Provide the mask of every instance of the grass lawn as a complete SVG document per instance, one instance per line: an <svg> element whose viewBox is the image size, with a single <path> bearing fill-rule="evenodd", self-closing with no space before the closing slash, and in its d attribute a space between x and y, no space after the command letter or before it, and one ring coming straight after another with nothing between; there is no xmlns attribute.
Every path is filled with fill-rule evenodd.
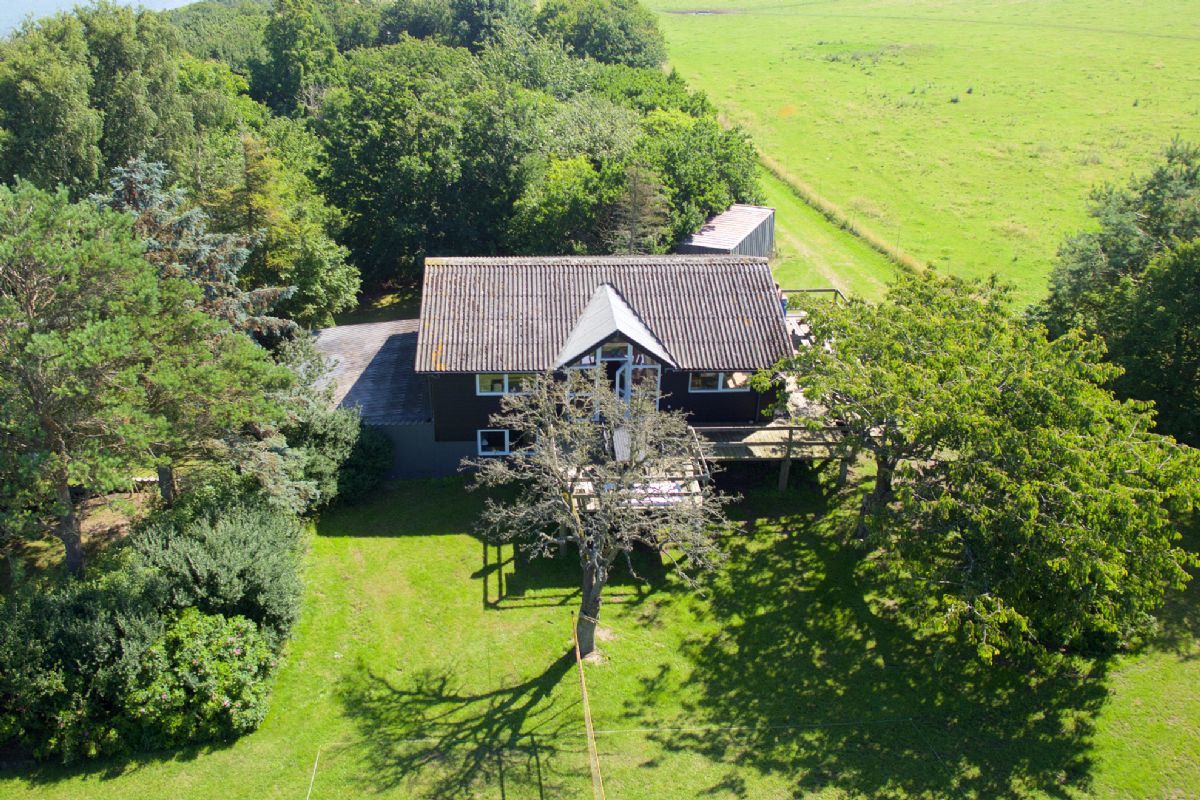
<svg viewBox="0 0 1200 800"><path fill-rule="evenodd" d="M1086 225L1085 198L1091 186L1142 171L1174 134L1200 142L1200 16L1186 0L867 0L780 3L776 0L648 0L665 30L671 62L693 86L705 90L728 118L745 126L775 168L843 208L856 224L921 259L965 276L999 272L1019 286L1021 304L1039 297L1062 235ZM845 276L851 287L868 294L884 274ZM677 13L709 9L722 13Z"/></svg>
<svg viewBox="0 0 1200 800"><path fill-rule="evenodd" d="M1036 677L980 664L913 638L884 592L861 574L861 555L842 540L852 498L812 483L783 495L746 481L745 532L728 542L729 560L699 598L651 562L637 564L647 584L623 576L611 587L603 614L603 661L585 666L607 791L611 799L707 797L1186 797L1200 784L1200 654L1195 591L1178 602L1162 644L1148 654ZM568 648L575 579L569 560L514 564L508 550L503 564L470 533L480 500L455 480L404 483L365 506L325 515L309 550L305 613L276 684L271 711L261 730L229 746L155 758L3 774L3 798L303 798L320 751L311 797L580 798L590 793L577 675Z"/></svg>
<svg viewBox="0 0 1200 800"><path fill-rule="evenodd" d="M419 292L415 287L382 292L376 295L360 297L358 306L335 316L335 325L348 325L381 322L402 319L411 319L419 317L420 301Z"/></svg>
<svg viewBox="0 0 1200 800"><path fill-rule="evenodd" d="M776 278L784 288L837 288L847 293L853 292L872 300L878 300L898 268L860 239L833 224L810 206L801 201L792 190L764 169L759 176L768 204L776 209L776 255L771 264Z"/></svg>

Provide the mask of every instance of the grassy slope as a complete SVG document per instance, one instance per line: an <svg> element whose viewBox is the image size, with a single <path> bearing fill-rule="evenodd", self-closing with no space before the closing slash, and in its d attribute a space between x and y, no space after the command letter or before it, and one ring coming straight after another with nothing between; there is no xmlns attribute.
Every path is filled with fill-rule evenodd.
<svg viewBox="0 0 1200 800"><path fill-rule="evenodd" d="M603 616L614 637L602 644L608 660L586 667L608 795L629 800L701 796L771 798L812 797L1183 797L1200 783L1200 652L1196 645L1195 593L1176 612L1171 646L1116 662L1101 680L1059 674L1034 680L945 654L912 638L859 573L859 556L843 545L839 525L854 498L825 497L813 487L784 497L753 489L741 510L753 535L729 542L730 561L700 600L656 569L641 565L650 587L624 579L612 588ZM407 483L368 506L326 516L311 547L305 615L276 685L271 712L262 729L229 747L144 762L42 770L0 779L4 798L297 798L307 791L314 758L322 748L312 799L370 795L385 797L575 798L587 796L589 780L581 727L577 675L566 652L574 582L570 562L505 567L505 597L499 602L498 576L469 532L479 501L456 481Z"/></svg>
<svg viewBox="0 0 1200 800"><path fill-rule="evenodd" d="M965 276L1000 272L1018 285L1022 303L1040 296L1057 245L1065 233L1086 225L1085 198L1090 187L1104 181L1120 181L1145 167L1173 134L1200 141L1200 94L1194 77L1200 65L1200 17L1186 0L1057 0L833 0L826 2L647 0L658 11L718 8L734 12L708 15L660 14L673 64L693 85L705 89L729 118L747 127L764 153L788 175L847 210L855 223L924 260ZM846 282L867 292L880 275L865 280L850 275Z"/></svg>

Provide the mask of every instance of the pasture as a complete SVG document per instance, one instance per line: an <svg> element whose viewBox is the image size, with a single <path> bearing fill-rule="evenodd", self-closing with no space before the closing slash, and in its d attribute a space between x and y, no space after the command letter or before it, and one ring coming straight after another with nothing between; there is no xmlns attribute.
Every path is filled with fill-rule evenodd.
<svg viewBox="0 0 1200 800"><path fill-rule="evenodd" d="M1145 168L1173 135L1200 141L1200 16L1187 0L1056 0L815 0L806 3L771 0L649 0L666 34L671 62L694 87L705 90L727 118L748 128L769 165L786 180L838 207L855 226L920 260L957 275L981 276L996 272L1017 285L1021 305L1039 298L1062 236L1087 224L1086 201L1090 188L1103 182L1121 182ZM865 259L844 273L843 282L870 296L893 269L886 261ZM808 275L822 272L821 260L787 252L791 220L780 211L785 267Z"/></svg>
<svg viewBox="0 0 1200 800"><path fill-rule="evenodd" d="M761 487L772 481L766 474L740 478L742 533L724 543L730 560L694 594L649 558L634 562L645 583L623 573L610 588L603 614L602 661L585 665L607 796L616 800L654 800L671 797L755 798L948 797L1106 798L1188 796L1200 782L1200 656L1195 589L1176 601L1160 640L1144 654L1098 663L1074 661L1036 672L993 666L915 635L883 587L863 573L864 554L846 542L857 494L799 474L788 495ZM519 563L506 547L501 558L471 533L481 499L452 479L400 484L368 504L325 514L311 542L303 617L276 681L270 713L260 730L230 745L68 767L44 766L0 773L0 796L7 798L313 798L579 798L591 795L576 665L568 650L578 568L569 560Z"/></svg>

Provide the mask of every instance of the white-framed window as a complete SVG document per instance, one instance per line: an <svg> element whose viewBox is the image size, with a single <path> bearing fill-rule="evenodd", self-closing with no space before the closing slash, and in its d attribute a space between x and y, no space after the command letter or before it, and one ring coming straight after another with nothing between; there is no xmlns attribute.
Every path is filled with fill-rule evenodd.
<svg viewBox="0 0 1200 800"><path fill-rule="evenodd" d="M527 392L526 384L533 376L529 373L478 373L476 377L476 395L481 396L499 396L507 394L522 394Z"/></svg>
<svg viewBox="0 0 1200 800"><path fill-rule="evenodd" d="M689 373L689 393L744 392L751 390L750 381L751 374L747 372L703 371Z"/></svg>
<svg viewBox="0 0 1200 800"><path fill-rule="evenodd" d="M505 456L511 453L510 431L506 429L478 429L477 434L477 453L481 456Z"/></svg>
<svg viewBox="0 0 1200 800"><path fill-rule="evenodd" d="M626 361L632 357L632 345L624 342L609 342L601 345L599 349L599 356L601 361Z"/></svg>

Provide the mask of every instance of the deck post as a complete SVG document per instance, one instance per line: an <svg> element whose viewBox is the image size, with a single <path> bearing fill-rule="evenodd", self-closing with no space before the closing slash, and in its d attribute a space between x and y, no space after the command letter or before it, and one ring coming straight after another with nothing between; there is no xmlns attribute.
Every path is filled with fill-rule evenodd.
<svg viewBox="0 0 1200 800"><path fill-rule="evenodd" d="M788 485L792 455L792 445L794 434L794 427L789 427L787 442L785 446L785 451L784 458L781 464L778 489L781 493L786 490Z"/></svg>

